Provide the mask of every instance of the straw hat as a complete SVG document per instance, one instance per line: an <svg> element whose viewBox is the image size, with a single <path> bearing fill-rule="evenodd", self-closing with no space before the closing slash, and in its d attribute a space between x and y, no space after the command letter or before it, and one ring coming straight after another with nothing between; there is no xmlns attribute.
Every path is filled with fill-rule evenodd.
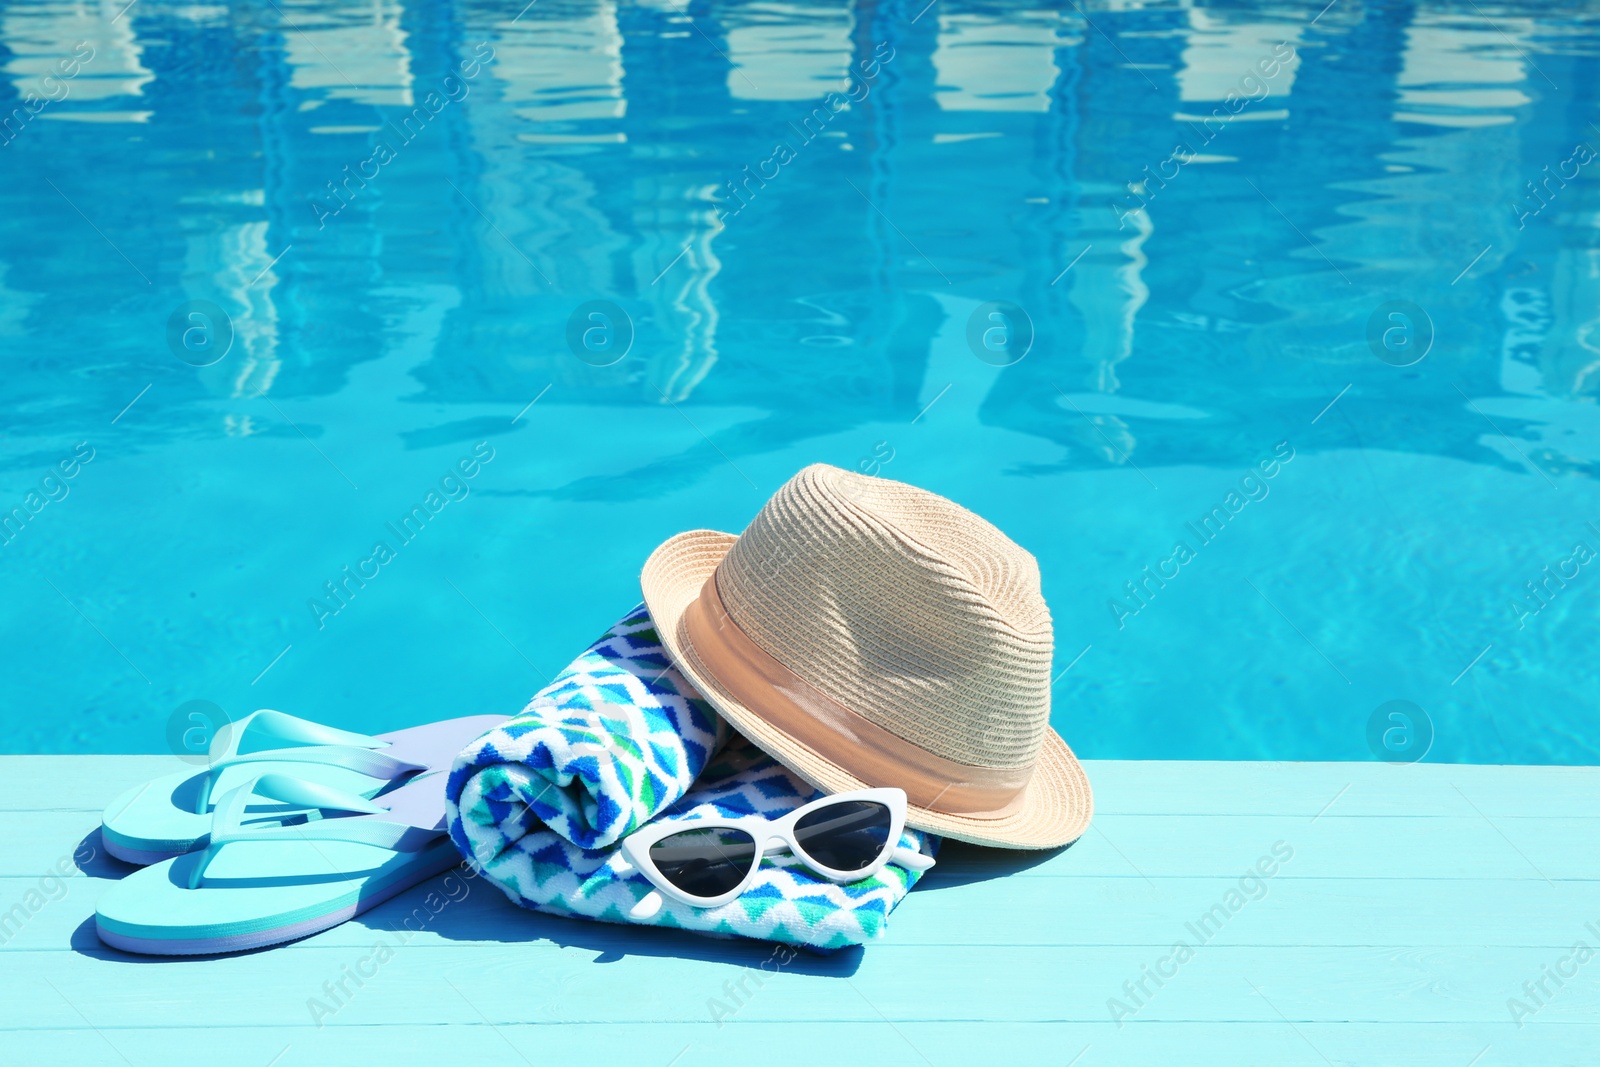
<svg viewBox="0 0 1600 1067"><path fill-rule="evenodd" d="M1091 786L1069 748L1049 726L1053 631L1034 558L989 523L951 501L911 485L819 465L806 467L779 489L740 536L699 529L675 536L652 552L641 574L645 601L673 660L719 712L756 745L813 785L831 794L871 786L899 786L909 794L908 826L987 846L1040 849L1068 844L1085 832L1092 813Z"/></svg>

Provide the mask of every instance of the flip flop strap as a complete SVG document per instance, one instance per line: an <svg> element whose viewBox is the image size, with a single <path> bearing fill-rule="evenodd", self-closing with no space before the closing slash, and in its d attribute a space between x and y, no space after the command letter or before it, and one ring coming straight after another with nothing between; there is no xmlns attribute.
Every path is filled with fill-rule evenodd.
<svg viewBox="0 0 1600 1067"><path fill-rule="evenodd" d="M339 746L375 749L387 747L388 743L364 734L338 729L271 709L263 709L251 713L218 733L212 740L209 750L211 761L216 762L238 755L240 744L247 734L253 738L262 737L276 748L307 746Z"/></svg>
<svg viewBox="0 0 1600 1067"><path fill-rule="evenodd" d="M358 816L382 816L390 810L365 798L332 787L283 774L264 774L227 792L217 806L207 847L197 856L188 878L188 889L201 887L205 872L222 846L253 841L329 841L370 845L401 851L416 851L439 837L418 827L381 819L366 819ZM355 813L357 817L320 819L293 826L270 823L248 828L243 825L249 800L254 795L312 810Z"/></svg>
<svg viewBox="0 0 1600 1067"><path fill-rule="evenodd" d="M226 756L210 765L197 793L194 811L202 815L209 805L212 791L224 770L230 767L252 763L271 762L303 763L342 768L367 776L385 780L393 780L403 775L428 769L426 765L405 761L368 748L336 745L320 745L301 748L278 749L239 755Z"/></svg>

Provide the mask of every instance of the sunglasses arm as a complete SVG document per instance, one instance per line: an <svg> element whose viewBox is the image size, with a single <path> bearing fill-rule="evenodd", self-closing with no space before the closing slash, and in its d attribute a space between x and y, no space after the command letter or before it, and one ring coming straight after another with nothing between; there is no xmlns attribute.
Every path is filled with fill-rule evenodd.
<svg viewBox="0 0 1600 1067"><path fill-rule="evenodd" d="M654 917L661 909L665 901L663 896L658 890L652 889L648 894L639 900L629 912L629 917L637 920L644 921Z"/></svg>
<svg viewBox="0 0 1600 1067"><path fill-rule="evenodd" d="M934 866L936 861L933 857L924 855L917 851L900 846L896 846L891 852L888 862L912 871L920 873L926 871Z"/></svg>

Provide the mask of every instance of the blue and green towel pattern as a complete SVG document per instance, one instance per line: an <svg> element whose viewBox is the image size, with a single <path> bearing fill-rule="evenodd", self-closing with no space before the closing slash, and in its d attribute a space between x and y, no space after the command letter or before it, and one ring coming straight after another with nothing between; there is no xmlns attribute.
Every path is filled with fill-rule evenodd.
<svg viewBox="0 0 1600 1067"><path fill-rule="evenodd" d="M872 878L841 887L815 876L786 853L767 857L756 880L738 900L717 908L697 909L667 899L648 919L629 914L654 887L621 856L617 841L653 818L676 819L705 814L781 816L821 794L731 731L672 665L642 604L571 664L520 713L469 746L457 757L446 788L451 840L518 904L539 911L620 923L641 923L793 943L827 950L881 937L889 913L919 876L891 863ZM908 829L900 845L932 856L937 849L937 837Z"/></svg>

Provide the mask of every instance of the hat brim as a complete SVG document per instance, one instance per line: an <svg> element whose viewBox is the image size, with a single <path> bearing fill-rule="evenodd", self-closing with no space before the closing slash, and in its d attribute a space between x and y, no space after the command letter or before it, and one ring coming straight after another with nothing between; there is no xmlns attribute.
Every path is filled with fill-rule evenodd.
<svg viewBox="0 0 1600 1067"><path fill-rule="evenodd" d="M685 613L737 537L706 529L679 534L659 546L645 563L641 577L644 600L662 640L677 667L732 726L762 750L815 787L832 794L886 783L867 783L765 721L762 716L734 697L696 655L686 631ZM908 805L908 826L979 845L1019 849L1047 849L1071 844L1087 830L1094 806L1088 778L1068 746L1052 729L1047 729L1034 773L1016 810L1000 818L980 819Z"/></svg>

